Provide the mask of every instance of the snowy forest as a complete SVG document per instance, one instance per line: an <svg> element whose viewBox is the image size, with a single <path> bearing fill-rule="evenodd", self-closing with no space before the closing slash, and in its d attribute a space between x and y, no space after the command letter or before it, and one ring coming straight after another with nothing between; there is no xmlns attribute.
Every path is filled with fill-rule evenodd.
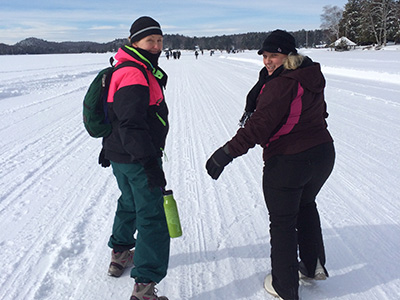
<svg viewBox="0 0 400 300"><path fill-rule="evenodd" d="M324 6L321 18L322 23L321 27L328 35L331 41L335 40L342 36L345 36L359 45L373 44L382 45L386 45L388 41L400 43L400 1L390 0L349 0L343 9L336 6Z"/></svg>

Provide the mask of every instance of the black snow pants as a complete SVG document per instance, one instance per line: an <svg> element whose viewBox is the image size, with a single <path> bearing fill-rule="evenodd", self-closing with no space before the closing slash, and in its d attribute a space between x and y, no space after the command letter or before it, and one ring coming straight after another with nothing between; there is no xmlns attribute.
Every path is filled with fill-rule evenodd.
<svg viewBox="0 0 400 300"><path fill-rule="evenodd" d="M299 283L298 270L298 249L300 259L305 265L309 276L313 277L318 257L323 267L326 261L319 215L315 201L317 195L332 171L335 159L335 152L333 143L325 143L294 155L279 155L271 158L265 162L263 180L264 195L270 218L271 258L273 286L278 294L285 300L299 299L298 292Z"/></svg>

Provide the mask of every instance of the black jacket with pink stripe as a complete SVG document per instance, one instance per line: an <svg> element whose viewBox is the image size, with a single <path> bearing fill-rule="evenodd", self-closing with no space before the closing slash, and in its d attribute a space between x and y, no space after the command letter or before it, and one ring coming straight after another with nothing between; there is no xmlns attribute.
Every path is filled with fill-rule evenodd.
<svg viewBox="0 0 400 300"><path fill-rule="evenodd" d="M115 57L118 61L117 65L127 61L134 61L142 65L147 73L148 82L143 73L137 68L128 66L119 69L114 72L111 80L108 98L108 108L109 118L112 124L112 133L107 137L103 139L103 147L105 151L105 157L110 160L119 163L129 163L134 162L151 157L161 157L165 143L169 127L168 120L168 109L164 98L163 89L163 84L165 84L167 75L159 68L154 69L151 63L145 61L138 55L136 50L129 47L122 47L118 52ZM163 81L153 75L153 71L158 71L163 77Z"/></svg>

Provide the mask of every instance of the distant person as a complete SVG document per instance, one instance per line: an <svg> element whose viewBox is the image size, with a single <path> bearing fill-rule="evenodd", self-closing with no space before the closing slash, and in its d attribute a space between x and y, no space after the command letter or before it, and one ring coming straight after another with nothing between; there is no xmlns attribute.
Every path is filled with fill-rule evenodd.
<svg viewBox="0 0 400 300"><path fill-rule="evenodd" d="M196 59L198 59L198 57L199 53L196 49L195 54Z"/></svg>
<svg viewBox="0 0 400 300"><path fill-rule="evenodd" d="M271 294L285 300L298 299L299 271L303 276L315 279L326 279L328 273L325 267L325 253L318 210L315 201L318 193L330 175L334 165L335 153L332 137L328 131L326 121L327 115L324 94L325 80L319 65L308 58L297 53L293 36L283 30L275 30L265 40L258 54L262 55L265 67L261 70L259 80L248 97L245 114L241 121L242 126L233 138L211 156L205 165L208 173L213 179L217 179L225 168L233 159L246 153L257 144L263 146L263 189L266 204L269 212L272 274L266 276L263 287ZM298 260L297 249L299 249L300 264Z"/></svg>
<svg viewBox="0 0 400 300"><path fill-rule="evenodd" d="M109 109L108 113L112 126L112 134L103 140L103 148L98 162L103 166L111 165L121 193L116 211L111 236L107 245L113 249L108 274L119 278L127 267L134 265L130 274L135 282L131 300L169 300L165 297L156 296L155 286L166 276L168 266L170 246L170 239L163 207L163 197L162 190L166 185L161 158L168 130L168 110L164 97L163 89L166 85L168 75L157 65L163 46L163 34L159 23L153 19L145 16L137 19L130 28L129 45L120 48L115 57L118 61L117 65L127 61L133 61L141 65L147 76L138 68L127 66L116 70L112 76L108 98ZM133 237L137 231L137 240Z"/></svg>

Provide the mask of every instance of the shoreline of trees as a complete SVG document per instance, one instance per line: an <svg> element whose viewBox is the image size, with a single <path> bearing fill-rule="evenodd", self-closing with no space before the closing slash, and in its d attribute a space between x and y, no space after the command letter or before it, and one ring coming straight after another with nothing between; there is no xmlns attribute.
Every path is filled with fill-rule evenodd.
<svg viewBox="0 0 400 300"><path fill-rule="evenodd" d="M263 40L270 32L249 32L251 33L229 35L225 35L210 37L190 37L177 34L164 34L164 49L170 49L194 50L197 46L201 49L230 51L234 50L247 49L252 50L260 48ZM97 53L114 52L120 47L127 43L127 39L117 39L111 42L106 43L84 42L52 42L35 38L28 38L13 45L0 44L0 55L29 54L48 54L71 53ZM327 43L326 35L323 30L312 30L308 31L302 30L291 32L295 37L299 47L313 47Z"/></svg>

